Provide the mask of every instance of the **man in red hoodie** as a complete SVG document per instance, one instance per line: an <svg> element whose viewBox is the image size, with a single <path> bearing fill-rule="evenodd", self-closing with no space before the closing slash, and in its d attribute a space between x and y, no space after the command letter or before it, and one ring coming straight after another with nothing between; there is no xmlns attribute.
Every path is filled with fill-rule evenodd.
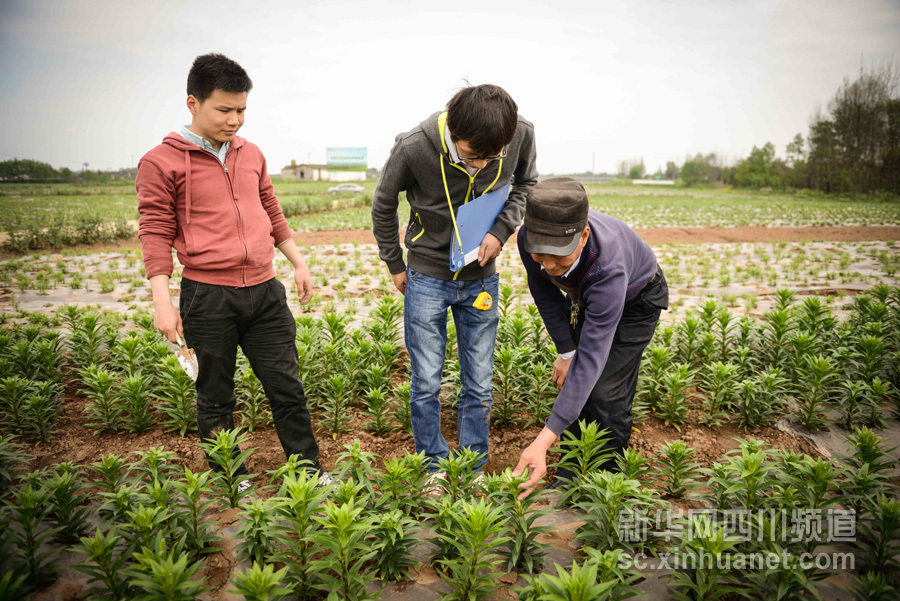
<svg viewBox="0 0 900 601"><path fill-rule="evenodd" d="M287 303L285 288L276 277L272 263L276 246L292 264L301 304L310 301L313 288L308 268L292 240L292 234L275 195L263 155L257 147L236 135L243 122L251 80L241 66L219 53L197 56L187 78L187 106L192 116L190 126L170 134L140 160L136 182L140 216L139 229L146 274L150 280L155 312L154 324L171 342L180 336L195 350L199 365L197 383L197 416L200 439L208 439L221 429L234 429L234 375L237 346L242 348L269 399L277 432L286 455L297 454L319 470L318 450L299 373L299 363L295 343L296 323ZM174 308L169 291L169 279L173 270L172 246L183 266L179 311Z"/></svg>

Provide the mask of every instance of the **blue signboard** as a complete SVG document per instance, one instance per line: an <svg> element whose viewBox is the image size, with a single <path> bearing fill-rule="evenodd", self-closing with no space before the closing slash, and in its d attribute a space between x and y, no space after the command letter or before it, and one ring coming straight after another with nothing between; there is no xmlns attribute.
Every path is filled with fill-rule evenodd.
<svg viewBox="0 0 900 601"><path fill-rule="evenodd" d="M347 170L367 170L367 148L340 148L330 147L326 149L326 160L328 169Z"/></svg>

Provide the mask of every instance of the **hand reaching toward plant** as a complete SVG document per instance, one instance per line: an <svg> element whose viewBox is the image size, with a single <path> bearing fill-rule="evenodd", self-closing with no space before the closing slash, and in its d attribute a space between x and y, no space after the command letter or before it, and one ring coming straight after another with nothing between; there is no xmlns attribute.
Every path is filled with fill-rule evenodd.
<svg viewBox="0 0 900 601"><path fill-rule="evenodd" d="M523 474L527 468L530 478L519 487L525 490L518 498L523 499L533 492L534 488L546 473L546 453L557 440L557 435L545 426L536 438L522 453L519 461L512 473L513 478Z"/></svg>

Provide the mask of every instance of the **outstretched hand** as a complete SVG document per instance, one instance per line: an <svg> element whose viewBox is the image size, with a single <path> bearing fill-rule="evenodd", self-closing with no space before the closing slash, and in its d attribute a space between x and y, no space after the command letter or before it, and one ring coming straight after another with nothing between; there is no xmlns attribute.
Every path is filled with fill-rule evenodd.
<svg viewBox="0 0 900 601"><path fill-rule="evenodd" d="M522 453L519 462L511 474L516 478L528 470L529 478L519 486L525 491L518 496L519 500L523 499L533 492L535 488L547 471L546 460L547 452L557 439L557 435L545 426L541 432L536 438Z"/></svg>

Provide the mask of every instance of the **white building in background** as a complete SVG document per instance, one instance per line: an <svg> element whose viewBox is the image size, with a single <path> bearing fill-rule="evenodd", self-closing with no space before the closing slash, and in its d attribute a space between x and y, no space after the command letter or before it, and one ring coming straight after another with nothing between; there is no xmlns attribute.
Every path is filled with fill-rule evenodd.
<svg viewBox="0 0 900 601"><path fill-rule="evenodd" d="M631 180L633 185L645 185L668 186L674 186L675 182L672 180L654 180L640 179Z"/></svg>
<svg viewBox="0 0 900 601"><path fill-rule="evenodd" d="M332 181L336 182L365 181L367 171L367 149L360 147L328 147L326 151L327 161L326 165L318 164L304 164L298 165L292 160L291 165L284 167L281 171L282 177L299 180L314 181Z"/></svg>
<svg viewBox="0 0 900 601"><path fill-rule="evenodd" d="M328 165L320 164L296 164L296 161L292 161L291 165L283 167L281 171L282 178L309 181L332 181L336 182L363 181L366 179L366 171L343 171L339 168L329 169Z"/></svg>

